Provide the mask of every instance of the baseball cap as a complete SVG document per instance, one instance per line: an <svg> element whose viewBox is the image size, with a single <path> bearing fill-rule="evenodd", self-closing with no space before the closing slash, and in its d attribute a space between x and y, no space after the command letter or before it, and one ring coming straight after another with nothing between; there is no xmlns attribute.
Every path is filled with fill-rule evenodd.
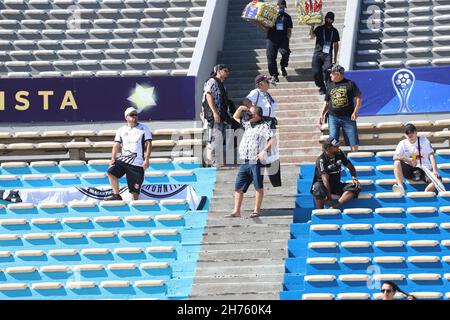
<svg viewBox="0 0 450 320"><path fill-rule="evenodd" d="M417 129L413 124L409 123L407 124L406 124L404 128L405 132L405 133L412 132L417 132Z"/></svg>
<svg viewBox="0 0 450 320"><path fill-rule="evenodd" d="M270 81L272 78L265 75L259 75L255 77L255 85L258 85L260 82L265 81Z"/></svg>
<svg viewBox="0 0 450 320"><path fill-rule="evenodd" d="M345 72L345 68L340 65L336 64L332 66L331 71L332 72L338 72L342 74Z"/></svg>
<svg viewBox="0 0 450 320"><path fill-rule="evenodd" d="M334 22L335 18L335 14L334 13L330 11L331 12L327 12L325 16L325 19L329 18L333 20Z"/></svg>
<svg viewBox="0 0 450 320"><path fill-rule="evenodd" d="M135 112L137 112L137 109L133 107L130 107L126 109L124 113L124 116L127 117L130 113Z"/></svg>
<svg viewBox="0 0 450 320"><path fill-rule="evenodd" d="M322 145L324 149L327 149L328 147L335 146L339 146L339 142L332 137L330 137L328 138L324 141Z"/></svg>

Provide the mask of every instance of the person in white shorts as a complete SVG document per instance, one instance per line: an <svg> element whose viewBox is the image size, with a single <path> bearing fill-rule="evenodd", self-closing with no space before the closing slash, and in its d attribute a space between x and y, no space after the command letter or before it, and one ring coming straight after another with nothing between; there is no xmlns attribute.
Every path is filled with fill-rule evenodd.
<svg viewBox="0 0 450 320"><path fill-rule="evenodd" d="M417 130L413 124L405 124L405 139L399 142L393 157L394 163L394 172L396 180L396 183L393 187L393 191L403 193L404 195L405 191L403 184L403 178L410 179L414 181L423 181L427 183L426 191L435 191L436 187L426 175L424 171L420 167L422 166L428 168L439 179L441 179L437 167L437 163L435 158L434 151L429 140L425 137L418 137Z"/></svg>

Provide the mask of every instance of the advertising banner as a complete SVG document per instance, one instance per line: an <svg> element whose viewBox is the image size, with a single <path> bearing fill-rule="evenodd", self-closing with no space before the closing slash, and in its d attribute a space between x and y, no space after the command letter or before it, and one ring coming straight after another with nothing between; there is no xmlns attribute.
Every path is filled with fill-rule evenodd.
<svg viewBox="0 0 450 320"><path fill-rule="evenodd" d="M0 79L0 122L6 123L23 122L61 122L124 121L123 113L126 108L132 106L137 108L139 113L139 120L143 121L154 120L195 120L195 77L168 77L133 77L89 78L52 78Z"/></svg>
<svg viewBox="0 0 450 320"><path fill-rule="evenodd" d="M362 106L359 113L360 116L385 115L394 114L413 114L446 112L450 112L450 78L448 75L450 71L450 66L444 66L442 67L422 67L402 69L365 70L351 71L345 72L345 77L355 81L362 93Z"/></svg>

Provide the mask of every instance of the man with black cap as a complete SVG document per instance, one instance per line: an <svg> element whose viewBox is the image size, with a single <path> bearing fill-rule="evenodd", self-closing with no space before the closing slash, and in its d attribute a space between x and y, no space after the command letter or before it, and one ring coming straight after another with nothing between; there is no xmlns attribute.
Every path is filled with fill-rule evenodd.
<svg viewBox="0 0 450 320"><path fill-rule="evenodd" d="M278 0L277 4L278 8L278 16L276 21L274 27L270 28L265 27L259 22L255 21L256 24L262 31L267 33L266 50L269 74L272 76L272 82L275 83L279 82L279 75L276 58L279 50L281 56L280 64L283 77L287 77L287 72L286 68L288 68L289 58L291 51L289 48L289 43L292 33L293 24L291 16L286 11L287 4L285 0Z"/></svg>
<svg viewBox="0 0 450 320"><path fill-rule="evenodd" d="M325 19L325 24L314 29L314 25L312 25L309 34L310 39L316 38L315 48L312 60L312 70L315 83L318 88L320 94L325 94L326 90L326 84L329 80L329 70L333 64L337 64L337 59L339 48L340 35L337 29L332 26L336 15L332 12L327 12Z"/></svg>
<svg viewBox="0 0 450 320"><path fill-rule="evenodd" d="M353 165L339 148L339 142L331 137L323 143L323 152L316 161L315 172L310 192L314 197L317 208L323 209L326 201L328 208L336 208L354 198L358 197L361 188L356 176L356 171ZM345 183L341 182L341 165L346 166L349 170L352 177L352 183ZM341 196L334 205L333 203L332 194Z"/></svg>
<svg viewBox="0 0 450 320"><path fill-rule="evenodd" d="M429 140L425 137L418 137L417 130L413 124L409 123L405 125L405 139L399 142L393 157L394 163L394 172L396 180L396 183L393 187L393 191L404 194L403 178L410 179L414 181L424 181L427 185L425 191L435 191L436 188L434 184L426 175L424 171L421 167L425 167L433 173L436 178L441 179L438 171L437 164L434 154L434 151Z"/></svg>
<svg viewBox="0 0 450 320"><path fill-rule="evenodd" d="M350 145L352 152L358 151L359 145L359 140L356 120L361 106L361 93L355 82L344 78L345 69L339 65L334 65L331 70L331 81L328 85L326 92L325 100L320 118L320 124L324 124L326 115L328 112L328 118L329 136L339 141L340 132L342 128L346 145Z"/></svg>

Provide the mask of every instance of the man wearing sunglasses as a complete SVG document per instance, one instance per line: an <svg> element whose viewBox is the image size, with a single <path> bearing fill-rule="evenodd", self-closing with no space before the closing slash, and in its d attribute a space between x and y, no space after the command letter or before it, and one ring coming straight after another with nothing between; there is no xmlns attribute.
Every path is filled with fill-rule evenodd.
<svg viewBox="0 0 450 320"><path fill-rule="evenodd" d="M421 167L425 167L433 172L437 179L441 179L438 172L437 163L434 155L434 151L429 140L425 137L418 137L416 126L410 123L405 125L405 139L398 144L393 157L394 163L394 172L396 180L396 183L393 187L393 191L404 194L405 190L403 184L403 178L410 179L414 181L424 181L427 185L425 191L435 191L436 188L434 184L426 175L424 171Z"/></svg>
<svg viewBox="0 0 450 320"><path fill-rule="evenodd" d="M129 192L131 193L133 200L138 200L140 191L144 178L144 170L149 167L149 161L151 150L152 134L147 126L138 122L138 114L136 108L130 107L125 110L124 115L128 125L123 126L117 130L112 151L110 166L107 172L110 183L113 190L113 195L106 200L123 200L119 193L119 186L118 179L126 174ZM120 148L122 149L121 155L117 158Z"/></svg>

